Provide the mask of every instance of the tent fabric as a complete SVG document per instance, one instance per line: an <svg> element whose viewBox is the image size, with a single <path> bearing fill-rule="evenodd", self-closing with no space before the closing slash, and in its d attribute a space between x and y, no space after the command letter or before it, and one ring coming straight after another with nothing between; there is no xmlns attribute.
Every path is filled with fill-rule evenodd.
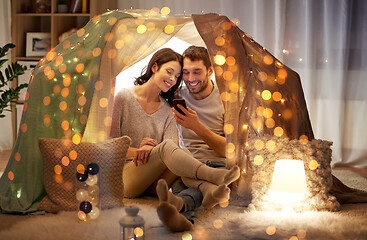
<svg viewBox="0 0 367 240"><path fill-rule="evenodd" d="M100 142L107 138L110 125L116 75L155 51L174 36L180 37L185 36L192 39L194 35L180 33L180 29L192 29L193 23L207 47L215 69L216 79L226 111L227 157L229 165L237 164L246 169L246 160L245 147L248 135L273 135L295 139L302 137L313 138L312 130L298 75L279 61L231 22L227 17L214 14L166 16L151 11L131 10L122 12L112 11L95 17L84 27L52 49L39 63L32 76L26 97L18 136L6 169L0 180L0 208L5 212L36 212L38 203L45 195L42 179L42 160L38 145L38 138L71 139L74 143L85 142Z"/></svg>
<svg viewBox="0 0 367 240"><path fill-rule="evenodd" d="M245 173L248 169L248 161L245 147L249 136L261 136L268 135L293 139L304 139L312 140L314 136L301 84L299 75L281 62L249 36L241 30L225 16L215 14L193 15L194 22L200 35L204 41L214 64L216 79L226 111L225 126L227 141L227 168L238 164ZM237 185L245 184L246 175L244 173L242 178L232 187L232 191L240 195L241 189L237 189ZM224 56L225 60L221 60L220 56Z"/></svg>

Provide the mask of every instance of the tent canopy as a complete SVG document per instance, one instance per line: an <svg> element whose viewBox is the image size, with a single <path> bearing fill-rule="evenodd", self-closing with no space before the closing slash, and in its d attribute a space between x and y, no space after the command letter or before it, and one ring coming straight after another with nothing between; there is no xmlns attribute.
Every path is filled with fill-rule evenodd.
<svg viewBox="0 0 367 240"><path fill-rule="evenodd" d="M165 16L151 11L131 10L122 12L113 11L97 16L90 20L87 25L63 41L48 53L39 63L34 71L26 96L19 133L5 172L0 181L0 206L4 211L19 212L35 211L45 192L42 181L42 160L38 145L38 138L70 139L75 143L84 142L98 142L107 139L110 125L116 75L157 50L173 37L177 38L194 45L206 46L212 61L217 83L226 112L225 121L225 131L227 139L227 166L238 164L241 168L246 169L245 145L249 135L272 135L293 139L304 138L313 139L313 134L298 74L290 69L278 60L230 21L227 17L215 14Z"/></svg>

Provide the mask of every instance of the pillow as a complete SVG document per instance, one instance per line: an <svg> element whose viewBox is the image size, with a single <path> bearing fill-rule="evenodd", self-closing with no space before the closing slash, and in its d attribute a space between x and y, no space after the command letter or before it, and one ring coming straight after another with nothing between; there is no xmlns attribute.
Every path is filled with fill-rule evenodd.
<svg viewBox="0 0 367 240"><path fill-rule="evenodd" d="M332 152L331 149L332 142L316 139L309 141L305 138L298 140L291 140L284 138L269 136L259 137L249 138L247 150L249 159L250 172L252 175L252 182L251 186L252 196L252 201L249 207L259 210L272 211L281 209L281 206L271 202L267 193L271 183L276 160L281 159L291 159L302 160L304 164L307 191L304 201L293 206L294 210L300 212L305 210L316 211L337 211L340 206L335 197L329 193L333 182L330 165Z"/></svg>
<svg viewBox="0 0 367 240"><path fill-rule="evenodd" d="M42 200L38 206L39 210L55 213L62 210L70 211L78 209L78 202L76 198L77 185L81 183L76 179L77 167L81 163L86 169L88 164L95 163L99 166L98 180L99 192L99 205L101 209L114 207L122 205L123 193L122 173L124 162L131 140L127 135L122 137L116 138L97 143L91 143L83 142L76 144L68 140L39 138L39 146L42 157L43 167L43 183L47 194Z"/></svg>

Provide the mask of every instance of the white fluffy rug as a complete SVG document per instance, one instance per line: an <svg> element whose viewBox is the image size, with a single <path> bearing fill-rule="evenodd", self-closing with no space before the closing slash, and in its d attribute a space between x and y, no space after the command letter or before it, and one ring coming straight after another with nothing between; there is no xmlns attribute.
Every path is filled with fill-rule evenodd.
<svg viewBox="0 0 367 240"><path fill-rule="evenodd" d="M246 208L231 206L225 208L217 207L210 211L200 211L196 220L194 231L182 233L168 233L157 216L155 208L158 201L146 198L133 201L129 200L127 204L135 203L139 205L142 215L146 221L145 239L149 240L160 239L180 239L184 240L197 239L293 239L367 239L367 204L355 204L343 205L340 212L310 212L301 214L278 212L274 213L266 212L249 212ZM76 212L62 212L56 215L36 216L17 223L9 230L0 232L0 239L104 239L119 239L119 220L124 213L122 208L103 210L100 216L95 222L78 223ZM367 190L367 180L349 171L339 171L335 175L350 186Z"/></svg>

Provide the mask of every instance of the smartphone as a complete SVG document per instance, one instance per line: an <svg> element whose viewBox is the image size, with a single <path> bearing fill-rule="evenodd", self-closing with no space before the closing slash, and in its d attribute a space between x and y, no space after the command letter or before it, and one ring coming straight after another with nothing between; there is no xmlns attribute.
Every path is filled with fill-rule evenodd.
<svg viewBox="0 0 367 240"><path fill-rule="evenodd" d="M173 104L175 109L180 113L184 115L185 115L181 109L177 106L179 104L183 106L185 108L186 108L186 104L184 99L173 99Z"/></svg>

